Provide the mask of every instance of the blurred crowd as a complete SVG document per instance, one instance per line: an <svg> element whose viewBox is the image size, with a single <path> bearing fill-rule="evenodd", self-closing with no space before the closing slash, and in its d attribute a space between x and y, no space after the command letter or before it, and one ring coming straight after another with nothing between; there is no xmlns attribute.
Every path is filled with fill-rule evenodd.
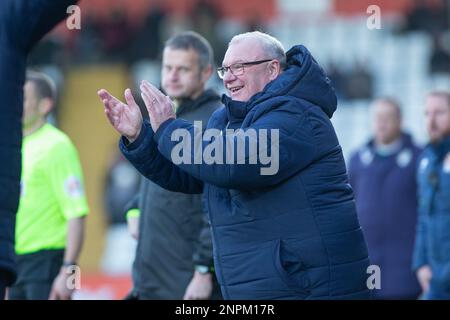
<svg viewBox="0 0 450 320"><path fill-rule="evenodd" d="M416 31L427 33L432 39L432 52L429 63L429 69L431 73L443 73L450 74L450 66L449 62L450 58L450 1L434 1L418 0L408 13L398 31L399 33L418 32Z"/></svg>
<svg viewBox="0 0 450 320"><path fill-rule="evenodd" d="M34 50L29 59L30 65L45 65L52 64L61 68L81 64L121 63L130 66L141 61L158 62L164 42L174 32L182 30L193 30L199 32L210 42L214 52L215 65L220 65L228 42L233 34L253 30L267 31L268 27L258 15L250 15L245 22L226 18L215 3L207 0L199 0L186 15L173 14L162 2L157 2L142 19L135 21L129 17L122 6L113 7L105 17L99 17L89 14L83 15L82 31L69 37L54 33L46 37ZM441 1L416 0L394 31L399 35L414 32L423 32L432 39L432 52L428 60L430 74L450 74L449 59L450 55L449 1ZM338 97L344 101L372 99L374 95L374 79L376 71L371 69L366 62L355 59L352 65L343 67L338 61L331 61L325 68L336 90Z"/></svg>
<svg viewBox="0 0 450 320"><path fill-rule="evenodd" d="M432 46L428 62L428 70L431 75L437 74L450 75L450 1L432 0L415 0L409 9L392 30L394 34L401 36L407 35L411 33L420 33L424 34L430 38ZM367 62L355 59L351 66L341 66L338 61L331 61L326 67L326 71L333 83L339 98L348 101L361 99L366 100L374 98L374 80L377 70L372 70Z"/></svg>
<svg viewBox="0 0 450 320"><path fill-rule="evenodd" d="M264 25L257 15L251 16L245 22L231 21L224 17L213 1L199 0L188 14L182 15L173 13L161 2L157 2L149 10L144 19L135 20L129 17L126 10L120 5L113 6L105 17L100 17L89 14L83 15L82 26L82 31L70 37L59 34L53 34L46 37L35 49L29 60L32 65L56 64L62 66L77 64L122 63L129 65L141 60L149 60L158 61L161 57L161 51L164 41L173 33L182 30L193 30L201 33L210 42L215 54L215 64L220 64L231 36L236 31L241 32L251 30L264 30ZM230 26L223 28L224 24L231 24Z"/></svg>

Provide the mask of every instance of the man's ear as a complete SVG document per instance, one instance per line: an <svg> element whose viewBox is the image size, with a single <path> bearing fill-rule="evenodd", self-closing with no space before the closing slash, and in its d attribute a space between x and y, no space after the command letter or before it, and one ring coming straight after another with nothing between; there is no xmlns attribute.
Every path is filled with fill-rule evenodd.
<svg viewBox="0 0 450 320"><path fill-rule="evenodd" d="M211 76L213 69L211 64L207 64L209 65L204 69L201 72L201 81L204 83L206 83L209 79Z"/></svg>
<svg viewBox="0 0 450 320"><path fill-rule="evenodd" d="M40 100L38 108L41 115L48 115L52 110L54 106L54 104L53 99L49 98L44 98Z"/></svg>
<svg viewBox="0 0 450 320"><path fill-rule="evenodd" d="M273 80L277 78L281 72L281 65L279 61L278 60L274 60L270 62L268 66L270 74L270 80Z"/></svg>

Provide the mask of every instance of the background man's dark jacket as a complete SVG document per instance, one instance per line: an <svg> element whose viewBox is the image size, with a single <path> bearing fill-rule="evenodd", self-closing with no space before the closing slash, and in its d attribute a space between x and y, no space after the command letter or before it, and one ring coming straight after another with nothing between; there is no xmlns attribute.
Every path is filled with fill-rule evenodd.
<svg viewBox="0 0 450 320"><path fill-rule="evenodd" d="M23 100L23 88L25 76L27 55L35 44L50 30L67 15L66 11L68 6L77 2L76 0L1 0L0 5L0 164L0 276L8 285L15 281L14 243L15 215L18 207L19 195L19 188L21 169L22 118Z"/></svg>
<svg viewBox="0 0 450 320"><path fill-rule="evenodd" d="M134 293L138 295L140 299L182 299L194 273L194 265L213 266L212 245L210 226L202 207L201 194L187 194L169 191L144 178L141 183L139 197L135 199L129 208L139 208L141 213L139 223L139 236L135 259L133 266L133 279ZM211 90L207 90L195 100L184 99L177 110L177 117L192 121L202 121L205 128L212 113L221 106L220 98L218 94ZM220 289L215 281L215 286L212 298L220 298Z"/></svg>
<svg viewBox="0 0 450 320"><path fill-rule="evenodd" d="M414 145L411 136L404 133L401 138L401 144L390 155L380 155L377 151L372 140L355 153L351 158L349 168L349 178L355 194L358 215L368 246L371 263L380 267L381 271L381 289L374 290L374 297L381 299L413 299L419 296L421 289L411 268L417 217L417 191L416 176L417 164L421 149Z"/></svg>

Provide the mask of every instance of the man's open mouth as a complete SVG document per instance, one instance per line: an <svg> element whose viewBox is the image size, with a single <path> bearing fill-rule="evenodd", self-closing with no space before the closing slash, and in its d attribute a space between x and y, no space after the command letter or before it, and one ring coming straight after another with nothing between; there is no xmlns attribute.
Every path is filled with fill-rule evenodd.
<svg viewBox="0 0 450 320"><path fill-rule="evenodd" d="M239 86L237 87L229 88L229 89L231 93L235 93L239 91L239 90L243 88L243 86Z"/></svg>

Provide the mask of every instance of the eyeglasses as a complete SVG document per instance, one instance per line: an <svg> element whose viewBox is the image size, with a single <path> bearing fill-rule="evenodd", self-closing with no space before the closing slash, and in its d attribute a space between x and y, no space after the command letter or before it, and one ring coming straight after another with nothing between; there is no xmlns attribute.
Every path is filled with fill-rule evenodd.
<svg viewBox="0 0 450 320"><path fill-rule="evenodd" d="M230 71L233 75L238 76L243 74L245 66L257 65L263 63L268 62L274 60L272 59L267 59L265 60L261 60L250 62L235 63L227 67L224 66L222 67L217 68L217 71L219 78L223 79L226 73L226 72Z"/></svg>

